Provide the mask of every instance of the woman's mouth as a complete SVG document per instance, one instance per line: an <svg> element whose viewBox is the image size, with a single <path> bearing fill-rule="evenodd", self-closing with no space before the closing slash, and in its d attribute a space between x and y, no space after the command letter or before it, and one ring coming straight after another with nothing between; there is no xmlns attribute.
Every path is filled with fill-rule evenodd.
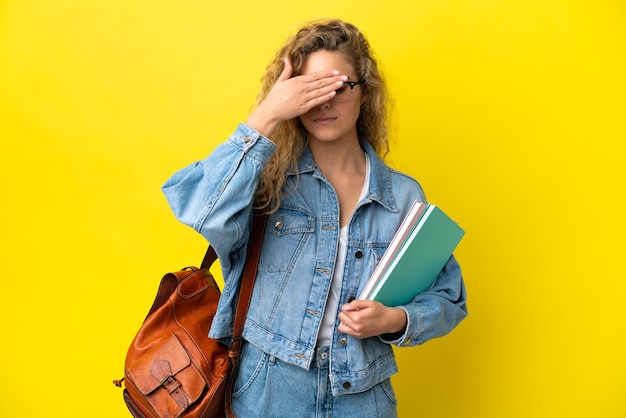
<svg viewBox="0 0 626 418"><path fill-rule="evenodd" d="M314 119L314 120L315 123L321 125L327 125L333 122L336 118L330 117L321 117L319 118Z"/></svg>

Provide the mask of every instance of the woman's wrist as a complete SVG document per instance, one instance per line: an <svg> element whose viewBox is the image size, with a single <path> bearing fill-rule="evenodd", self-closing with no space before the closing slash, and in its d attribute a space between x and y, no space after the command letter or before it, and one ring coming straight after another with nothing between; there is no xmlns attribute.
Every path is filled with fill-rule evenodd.
<svg viewBox="0 0 626 418"><path fill-rule="evenodd" d="M404 309L400 308L391 308L390 312L391 312L390 330L389 333L404 333L408 322L407 315Z"/></svg>
<svg viewBox="0 0 626 418"><path fill-rule="evenodd" d="M277 127L280 121L274 119L257 110L255 110L249 117L246 123L249 127L255 130L260 134L269 139Z"/></svg>

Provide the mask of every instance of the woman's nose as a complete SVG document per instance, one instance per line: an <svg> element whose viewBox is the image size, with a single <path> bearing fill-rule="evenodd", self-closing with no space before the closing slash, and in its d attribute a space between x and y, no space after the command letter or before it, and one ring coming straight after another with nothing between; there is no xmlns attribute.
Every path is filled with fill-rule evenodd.
<svg viewBox="0 0 626 418"><path fill-rule="evenodd" d="M321 109L329 109L327 108L331 107L332 99L323 103L318 106Z"/></svg>

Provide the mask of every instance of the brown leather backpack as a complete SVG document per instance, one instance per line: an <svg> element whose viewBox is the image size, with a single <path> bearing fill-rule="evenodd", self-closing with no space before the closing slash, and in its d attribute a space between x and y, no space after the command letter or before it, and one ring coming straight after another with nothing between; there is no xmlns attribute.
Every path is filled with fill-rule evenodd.
<svg viewBox="0 0 626 418"><path fill-rule="evenodd" d="M229 346L207 336L219 301L220 291L209 269L217 258L214 248L209 247L200 268L190 267L166 275L162 278L154 303L126 354L124 379L113 382L118 386L125 386L123 394L126 405L135 418L191 417L195 418L220 417L234 417L230 398L234 374L237 369L243 341L241 337L255 279L266 217L257 217L254 223L236 309L232 340Z"/></svg>

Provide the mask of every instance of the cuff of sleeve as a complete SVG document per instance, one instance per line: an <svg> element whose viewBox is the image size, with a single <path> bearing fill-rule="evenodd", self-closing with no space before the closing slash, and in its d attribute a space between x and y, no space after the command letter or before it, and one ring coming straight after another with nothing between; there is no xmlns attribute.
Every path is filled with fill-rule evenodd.
<svg viewBox="0 0 626 418"><path fill-rule="evenodd" d="M399 347L417 345L417 336L415 326L413 325L415 322L409 313L408 310L401 306L397 308L403 309L407 316L407 325L404 332L391 333L385 334L380 335L379 338L382 342L399 346Z"/></svg>
<svg viewBox="0 0 626 418"><path fill-rule="evenodd" d="M271 140L263 136L257 131L243 123L240 123L234 133L230 136L229 141L232 144L243 151L246 156L256 159L265 164L274 151L276 146Z"/></svg>
<svg viewBox="0 0 626 418"><path fill-rule="evenodd" d="M239 144L243 144L244 146L248 146L253 143L260 140L264 142L268 142L273 145L274 145L272 141L268 138L262 135L257 131L251 127L242 122L237 126L237 128L233 135L233 139Z"/></svg>

